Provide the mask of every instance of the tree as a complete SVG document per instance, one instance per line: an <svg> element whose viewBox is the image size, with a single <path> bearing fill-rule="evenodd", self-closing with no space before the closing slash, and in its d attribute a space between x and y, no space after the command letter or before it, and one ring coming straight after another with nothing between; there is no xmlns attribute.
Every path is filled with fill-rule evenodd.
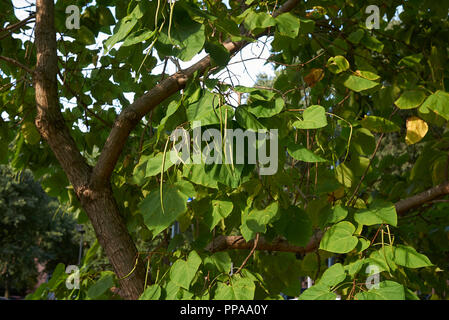
<svg viewBox="0 0 449 320"><path fill-rule="evenodd" d="M10 288L18 292L24 292L36 284L38 275L37 264L44 264L46 272L51 272L56 264L54 262L72 263L76 262L77 244L74 239L75 226L74 221L62 213L56 202L48 197L38 183L34 181L32 174L28 171L14 174L10 168L0 165L0 228L1 232L0 249L0 271L2 278L1 284L5 291L5 297L9 296Z"/></svg>
<svg viewBox="0 0 449 320"><path fill-rule="evenodd" d="M390 299L417 298L413 292L427 293L433 287L441 298L446 292L431 279L448 279L442 256L447 253L447 220L445 196L449 194L446 122L449 118L447 84L447 5L433 2L373 1L380 9L380 29L368 29L365 1L257 1L229 1L229 7L220 1L98 1L76 2L82 10L79 30L66 28L66 9L73 1L37 0L36 13L18 22L10 2L0 4L3 25L1 55L3 118L2 148L10 151L9 159L17 169L26 166L42 177L45 190L70 204L81 220L87 215L117 277L105 272L95 284L86 280L81 298L101 298L116 281L122 298L207 298L224 299L279 297L280 292L297 297L300 292L298 277L308 275L317 283L301 295L300 299L335 299L335 291L349 299ZM247 153L243 165L234 161L243 154L231 150L232 164L174 164L170 159L170 134L180 128L193 132L196 121L222 135L224 129L249 130L278 129L278 159L275 175L259 175L260 164L251 164ZM245 87L222 82L216 77L244 47L267 35L271 40L272 56L266 61L276 66L278 75L271 88ZM376 157L384 138L395 132L407 143L400 156ZM204 49L207 56L185 69L166 75L168 63L188 62ZM379 288L368 289L357 284L368 278L367 266L382 273ZM394 161L409 162L414 167L389 177L389 169ZM236 106L229 100L232 92L250 95L244 104ZM10 35L25 32L35 22L34 42ZM170 240L168 228L177 220L183 233ZM94 45L101 31L110 35L104 43L104 52ZM326 269L324 259L337 255L342 263ZM423 146L417 159L408 155L416 143ZM61 106L61 99L77 101L71 109ZM134 93L136 98L130 103L125 93ZM154 72L159 59L163 71ZM135 240L145 242L138 249Z"/></svg>

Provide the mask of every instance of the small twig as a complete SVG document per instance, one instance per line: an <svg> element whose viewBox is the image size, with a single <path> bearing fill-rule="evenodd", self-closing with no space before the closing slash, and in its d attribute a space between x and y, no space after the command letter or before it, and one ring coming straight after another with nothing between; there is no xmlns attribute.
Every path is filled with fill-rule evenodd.
<svg viewBox="0 0 449 320"><path fill-rule="evenodd" d="M60 78L63 83L63 86L67 88L74 97L76 97L79 102L79 103L85 110L89 114L97 119L105 125L107 127L112 129L113 125L109 123L94 112L88 108L88 107L82 100L78 93L73 90L66 82L64 77L62 76L61 72L58 67L58 74Z"/></svg>
<svg viewBox="0 0 449 320"><path fill-rule="evenodd" d="M370 245L370 246L373 245L374 242L378 235L380 231L383 227L383 224L381 224L377 231L375 235L372 239Z"/></svg>
<svg viewBox="0 0 449 320"><path fill-rule="evenodd" d="M373 153L370 158L368 165L364 171L362 176L357 185L351 197L347 203L350 207L355 202L356 198L356 196L371 166L373 160L379 149L381 143L383 139L385 134L383 133L382 133L376 145L376 147Z"/></svg>
<svg viewBox="0 0 449 320"><path fill-rule="evenodd" d="M315 253L317 257L318 262L317 267L317 271L315 276L315 280L318 279L319 273L320 275L321 263L321 258L319 252L319 250L316 250Z"/></svg>
<svg viewBox="0 0 449 320"><path fill-rule="evenodd" d="M137 164L139 161L141 156L143 145L145 132L146 132L152 121L151 122L152 114L152 110L149 115L149 118L146 124L140 137L138 153Z"/></svg>
<svg viewBox="0 0 449 320"><path fill-rule="evenodd" d="M374 151L370 157L368 165L364 171L364 172L355 189L350 199L347 203L350 207L354 204L356 200L356 196L368 172L377 153L380 147L382 141L386 133L382 133L377 143ZM395 113L400 109L396 108L395 109L390 115L388 119L388 120L392 120L391 119Z"/></svg>
<svg viewBox="0 0 449 320"><path fill-rule="evenodd" d="M25 19L14 24L10 25L3 29L0 29L0 32L4 32L5 31L9 33L7 33L5 34L0 36L0 40L7 37L7 36L11 34L9 32L11 32L16 29L19 28L28 23L34 18L35 18L36 14L33 14L31 15Z"/></svg>
<svg viewBox="0 0 449 320"><path fill-rule="evenodd" d="M168 57L165 57L164 62L164 64L162 73L161 80L159 81L163 81L165 77L166 73L165 74L168 60Z"/></svg>
<svg viewBox="0 0 449 320"><path fill-rule="evenodd" d="M236 272L236 274L240 273L240 272L247 263L250 258L254 253L256 249L259 239L259 233L257 233L254 241L254 245L248 256L245 259L242 264Z"/></svg>

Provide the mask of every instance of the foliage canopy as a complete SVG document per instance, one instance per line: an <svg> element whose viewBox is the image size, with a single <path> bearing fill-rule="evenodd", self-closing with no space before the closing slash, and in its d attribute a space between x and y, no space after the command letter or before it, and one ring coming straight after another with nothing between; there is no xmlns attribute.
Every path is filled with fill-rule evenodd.
<svg viewBox="0 0 449 320"><path fill-rule="evenodd" d="M29 167L41 180L46 192L71 206L80 223L92 223L116 273L106 271L92 281L88 272L93 250L85 255L79 299L111 298L111 286L123 287L123 296L146 299L254 299L281 298L280 294L308 299L335 299L337 294L350 299L417 299L435 290L434 299L447 297L449 219L447 215L449 133L446 126L449 119L448 6L444 1L369 1L381 9L380 29L366 29L366 1L349 0L277 1L208 1L180 0L175 2L106 0L86 1L57 0L54 9L56 40L57 72L36 57L46 40L36 28L36 46L28 37L14 37L32 28L26 24L11 30L4 28L18 22L11 1L0 2L1 32L0 55L14 60L0 59L1 159L19 169ZM256 164L173 164L166 158L170 132L181 127L191 131L195 121L201 121L204 128L252 130L279 129L278 172L270 176L258 176ZM270 41L272 56L266 61L276 69L277 77L264 85L240 86L232 79L218 80L220 75L243 46ZM43 91L34 90L28 69L37 64L36 72L58 78L56 92L57 106L35 110ZM46 288L57 292L59 298L71 298L64 288L65 270L61 265ZM76 3L81 9L80 29L67 30L65 7ZM209 56L170 77L164 65L190 61L203 51ZM376 266L382 280L378 288L366 289L367 266ZM316 284L301 294L300 277L310 276ZM123 245L123 259L115 256L106 239ZM126 231L111 238L101 223ZM52 11L52 1L38 0L44 15ZM108 199L112 193L115 199L99 211L96 199ZM177 221L182 232L170 239L170 227ZM145 244L134 250L128 236ZM100 32L108 35L102 46L96 45ZM325 259L335 257L338 263L328 269ZM62 119L73 144L59 122L51 119ZM44 289L29 297L42 298ZM45 83L45 77L38 76L36 84ZM36 27L46 24L38 16ZM62 150L59 142L71 147ZM129 93L134 94L134 102L129 101Z"/></svg>

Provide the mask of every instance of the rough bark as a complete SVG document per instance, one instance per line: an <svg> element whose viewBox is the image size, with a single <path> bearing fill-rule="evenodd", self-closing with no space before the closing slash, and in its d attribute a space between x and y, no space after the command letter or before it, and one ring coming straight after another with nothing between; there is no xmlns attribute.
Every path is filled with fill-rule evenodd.
<svg viewBox="0 0 449 320"><path fill-rule="evenodd" d="M125 277L134 267L136 262L137 250L120 214L108 181L104 182L100 188L91 187L90 180L92 169L87 164L78 149L66 125L60 110L57 88L57 64L56 35L54 27L54 7L53 0L37 0L37 7L35 41L37 52L37 60L34 81L37 110L37 115L35 123L42 137L46 140L66 174L91 222L101 245L105 251L118 277ZM143 263L139 260L135 270L129 277L120 281L121 291L125 298L137 299L143 290L145 275Z"/></svg>
<svg viewBox="0 0 449 320"><path fill-rule="evenodd" d="M272 243L268 242L263 238L260 238L255 249L256 250L260 250L284 252L289 252L303 254L312 252L318 249L319 241L322 236L322 232L316 233L305 247L295 246L282 239L278 239ZM254 240L247 241L246 242L242 236L218 236L208 245L206 249L211 252L215 252L227 250L252 250L254 247Z"/></svg>
<svg viewBox="0 0 449 320"><path fill-rule="evenodd" d="M449 194L449 183L446 182L409 198L398 201L395 205L398 215L402 216L411 210L422 205L439 197Z"/></svg>

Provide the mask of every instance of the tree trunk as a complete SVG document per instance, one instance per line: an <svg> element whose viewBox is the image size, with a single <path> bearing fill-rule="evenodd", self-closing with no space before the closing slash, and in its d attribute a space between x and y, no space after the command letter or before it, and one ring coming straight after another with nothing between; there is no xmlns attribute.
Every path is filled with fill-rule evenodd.
<svg viewBox="0 0 449 320"><path fill-rule="evenodd" d="M87 214L93 226L99 242L103 248L113 267L117 277L121 278L119 294L126 299L136 299L140 296L144 289L145 269L144 265L139 256L138 252L119 211L114 197L110 187L108 186L97 191L85 190L80 198L81 203Z"/></svg>
<svg viewBox="0 0 449 320"><path fill-rule="evenodd" d="M41 135L48 143L73 187L95 230L97 237L116 273L119 278L125 277L120 283L120 295L127 299L137 299L143 291L145 275L145 270L142 262L138 259L137 250L120 214L108 181L97 181L96 186L92 187L90 182L91 178L92 168L88 166L70 134L60 110L57 87L57 70L56 33L54 27L54 0L37 0L36 6L37 10L36 18L35 39L37 54L37 62L34 77L34 81L37 109L37 115L35 123ZM132 275L127 276L133 270Z"/></svg>

